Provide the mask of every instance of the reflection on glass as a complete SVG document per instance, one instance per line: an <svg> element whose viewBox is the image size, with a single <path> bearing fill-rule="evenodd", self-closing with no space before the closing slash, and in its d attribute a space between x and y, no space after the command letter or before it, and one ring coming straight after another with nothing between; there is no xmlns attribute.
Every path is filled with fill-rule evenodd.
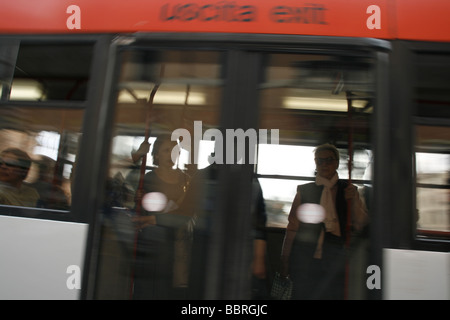
<svg viewBox="0 0 450 320"><path fill-rule="evenodd" d="M416 191L418 216L417 228L421 230L450 232L450 222L449 213L450 209L449 200L449 190L425 188L418 187Z"/></svg>
<svg viewBox="0 0 450 320"><path fill-rule="evenodd" d="M300 54L276 54L266 54L265 77L260 85L262 114L260 119L260 128L279 128L280 145L259 145L258 166L257 171L259 175L275 175L286 176L290 179L297 177L314 179L315 166L312 155L315 146L326 142L336 145L340 152L339 177L346 180L349 176L349 163L348 146L352 144L351 178L357 180L370 180L372 155L370 144L370 117L373 111L374 93L374 77L370 58Z"/></svg>
<svg viewBox="0 0 450 320"><path fill-rule="evenodd" d="M274 227L285 228L288 222L287 218L294 198L297 190L297 186L308 182L309 181L295 180L272 179L268 178L259 178L260 183L265 201L267 216L267 227Z"/></svg>
<svg viewBox="0 0 450 320"><path fill-rule="evenodd" d="M258 161L257 171L265 199L268 204L268 226L272 226L285 227L287 223L287 216L298 185L314 180L316 167L313 157L315 147L306 146L284 145L259 144ZM353 161L352 179L365 181L364 184L370 184L371 174L371 150L354 150ZM341 149L340 165L338 169L339 177L344 179L348 178L348 161L347 150ZM280 179L266 178L262 178L265 176L274 176L278 176ZM295 177L301 177L305 180L295 180ZM361 193L364 189L364 185L361 184ZM283 181L282 176L286 177Z"/></svg>
<svg viewBox="0 0 450 320"><path fill-rule="evenodd" d="M191 252L199 245L194 245L192 235L194 225L192 215L200 215L204 208L202 200L211 190L203 185L205 172L209 172L209 157L214 151L214 141L201 140L194 144L195 129L194 122L201 120L204 130L218 127L222 91L221 56L218 52L207 51L132 49L122 51L115 117L113 127L114 135L109 159L110 163L106 191L107 199L102 242L108 244L100 254L100 279L98 283L97 298L106 299L180 299L187 298L188 289L194 290L200 283L189 280ZM190 144L179 141L172 141L171 136L177 128L191 135ZM196 260L194 271L200 270L206 261L203 255Z"/></svg>
<svg viewBox="0 0 450 320"><path fill-rule="evenodd" d="M416 180L417 186L416 190L417 220L417 227L421 233L426 232L430 237L429 231L435 232L446 233L450 232L450 129L447 127L433 126L417 126L417 151L415 155L416 167Z"/></svg>
<svg viewBox="0 0 450 320"><path fill-rule="evenodd" d="M450 168L450 154L440 154L432 153L416 152L416 159L417 183L443 184L447 184L447 174Z"/></svg>
<svg viewBox="0 0 450 320"><path fill-rule="evenodd" d="M332 267L334 276L343 270L337 259L320 259L330 253L330 246L316 255L314 250L320 247L319 232L323 225L304 222L311 221L302 217L302 221L297 224L299 216L293 210L289 224L288 219L290 211L300 205L296 196L298 186L309 183L307 190L301 197L304 203L325 204L319 191L321 187L313 183L316 179L315 148L323 143L331 143L338 148L339 165L336 170L340 179L345 180L351 178L353 184L359 187L359 211L354 207L352 212L358 212L365 217L366 207L370 207L372 154L371 150L370 121L374 106L375 79L370 58L316 54L293 54L275 53L265 55L264 77L260 85L260 105L262 112L260 118L260 128L266 129L274 128L279 130L279 145L259 144L257 173L262 188L268 215L267 227L284 228L283 233L281 272L291 274L294 283L303 283L296 288L306 287L301 275L311 280L315 277L302 263L306 266L311 261L317 266L323 264ZM350 274L351 284L346 284L350 299L354 297L363 298L357 288L365 283L366 279L353 271L367 265L366 258L367 243L365 235L355 232L350 236L355 248ZM333 278L330 274L322 274L311 288L319 288L329 285L325 291L330 292L335 291L338 296L343 293L342 273L336 279L325 284L319 281ZM336 209L341 219L348 211L336 203ZM328 231L322 240L325 244L331 238L342 242L341 236L329 237ZM303 296L315 299L317 292L311 289ZM339 189L337 182L331 189ZM327 214L333 213L333 209L327 209ZM336 167L330 166L334 172Z"/></svg>
<svg viewBox="0 0 450 320"><path fill-rule="evenodd" d="M31 164L20 186L16 184L14 188L18 188L16 194L20 194L19 189L25 187L35 189L40 198L33 206L59 210L69 210L71 203L71 187L73 168L75 163L84 111L80 110L50 109L42 108L37 109L20 107L14 108L3 107L0 113L0 152L12 148L19 149L27 154L31 160ZM1 178L5 184L5 175L12 170L2 165ZM22 205L19 202L9 203L3 202L2 204ZM8 186L13 186L9 181Z"/></svg>

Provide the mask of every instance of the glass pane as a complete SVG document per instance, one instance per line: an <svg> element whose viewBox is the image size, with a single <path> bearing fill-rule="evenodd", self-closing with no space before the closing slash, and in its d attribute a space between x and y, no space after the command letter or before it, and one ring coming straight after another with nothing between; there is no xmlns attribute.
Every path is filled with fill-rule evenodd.
<svg viewBox="0 0 450 320"><path fill-rule="evenodd" d="M271 175L300 176L313 178L315 176L316 166L314 162L314 153L315 147L277 144L259 144L258 161L257 173L263 175ZM352 168L352 179L370 179L370 167L372 155L370 150L358 149L353 151ZM339 163L338 172L341 177L348 177L348 149L339 149L340 162ZM300 167L298 164L299 159L305 159Z"/></svg>
<svg viewBox="0 0 450 320"><path fill-rule="evenodd" d="M417 70L418 80L415 89L416 101L418 106L417 115L425 117L445 117L450 118L450 55L442 53L438 54L428 53L421 53L417 55Z"/></svg>
<svg viewBox="0 0 450 320"><path fill-rule="evenodd" d="M59 44L31 44L23 43L19 48L12 86L10 94L10 100L34 101L65 100L77 101L86 99L93 49L93 45L89 44L78 44L68 43L63 45Z"/></svg>
<svg viewBox="0 0 450 320"><path fill-rule="evenodd" d="M369 58L349 56L274 53L266 55L263 80L260 86L260 104L261 110L260 129L279 129L279 144L259 144L257 173L258 173L268 213L268 226L287 229L281 250L281 271L284 275L289 274L294 284L293 299L338 299L342 298L363 299L366 278L361 276L365 264L367 240L365 232L368 219L371 191L371 167L372 158L370 130L370 119L373 112L375 79L372 67L373 61ZM345 254L341 246L351 241L354 250L351 262L347 262L352 272L345 281ZM349 178L355 186L350 211L347 207L343 190ZM316 147L325 143L333 145L336 149L327 149L316 154ZM330 207L322 194L327 189L321 184L330 185ZM343 229L347 224L347 214L351 214L351 233ZM330 273L336 274L331 282L322 282ZM321 274L326 268L329 272ZM321 230L325 230L321 239ZM308 268L307 263L314 267ZM337 176L339 181L333 180Z"/></svg>
<svg viewBox="0 0 450 320"><path fill-rule="evenodd" d="M417 227L420 235L424 236L439 237L450 237L450 132L450 128L438 126L416 126L417 137L416 140L416 152L415 156L416 164L416 179L417 187L416 191L417 221Z"/></svg>
<svg viewBox="0 0 450 320"><path fill-rule="evenodd" d="M1 195L1 204L18 206L37 207L60 210L69 210L71 202L71 189L72 171L76 158L78 147L78 142L81 135L81 126L84 112L80 110L29 108L14 107L14 108L3 107L0 111L0 143L1 157L4 163L0 167ZM21 163L26 165L21 168L13 165Z"/></svg>
<svg viewBox="0 0 450 320"><path fill-rule="evenodd" d="M187 291L192 292L201 284L191 279L191 271L201 270L205 259L198 261L191 257L195 248L192 235L193 220L199 229L198 210L194 219L193 210L202 204L196 200L211 192L199 177L211 171L209 158L214 151L214 142L204 137L203 132L219 128L219 110L223 87L221 53L210 51L131 49L122 50L114 126L114 136L112 144L106 194L106 206L102 239L103 245L100 254L100 275L96 299L162 299L199 298L191 294L187 297ZM176 135L172 142L172 133Z"/></svg>
<svg viewBox="0 0 450 320"><path fill-rule="evenodd" d="M8 99L10 93L12 80L13 78L16 61L18 51L20 42L18 40L8 39L10 40L2 39L0 43L0 100L4 101Z"/></svg>
<svg viewBox="0 0 450 320"><path fill-rule="evenodd" d="M267 204L267 212L268 216L267 227L286 227L288 222L288 217L290 206L295 195L297 186L308 182L315 179L316 171L316 166L314 162L314 153L315 147L275 144L259 144L258 162L257 173L261 178L259 179L265 200ZM356 149L353 154L352 179L359 188L361 193L371 191L370 187L371 173L371 163L372 155L370 150ZM348 178L348 149L337 149L340 153L340 162L337 171L340 177ZM262 178L276 176L280 179ZM305 159L302 163L302 165L298 165L300 159ZM295 177L301 177L305 180L295 180ZM284 175L286 179L281 179Z"/></svg>
<svg viewBox="0 0 450 320"><path fill-rule="evenodd" d="M259 180L265 201L267 217L267 227L274 227L285 228L288 223L288 216L292 203L292 199L294 199L298 185L306 183L305 181L297 180L289 180L265 178L260 178Z"/></svg>

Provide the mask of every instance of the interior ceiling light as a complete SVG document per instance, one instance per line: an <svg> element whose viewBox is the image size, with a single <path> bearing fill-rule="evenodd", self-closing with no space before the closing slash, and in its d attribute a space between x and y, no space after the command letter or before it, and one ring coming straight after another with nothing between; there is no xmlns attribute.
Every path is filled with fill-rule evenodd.
<svg viewBox="0 0 450 320"><path fill-rule="evenodd" d="M161 92L157 92L154 98L154 104L179 104L181 105L186 103L186 96L187 98L187 105L205 105L205 94L198 92L189 92L188 96L186 92L160 91Z"/></svg>
<svg viewBox="0 0 450 320"><path fill-rule="evenodd" d="M299 109L306 110L323 111L346 112L348 111L348 104L347 100L341 99L322 98L300 97L295 97L289 96L283 98L283 107L289 109ZM354 100L351 105L355 108L363 108L366 102L362 100Z"/></svg>
<svg viewBox="0 0 450 320"><path fill-rule="evenodd" d="M155 95L153 101L154 104L182 105L186 103L186 97L187 93L182 91L158 91ZM150 95L150 91L137 90L133 90L131 94L128 90L120 90L118 101L121 103L134 103L140 99L147 100ZM198 92L190 92L187 101L187 105L204 105L206 102L205 94Z"/></svg>
<svg viewBox="0 0 450 320"><path fill-rule="evenodd" d="M43 96L43 88L42 84L37 81L29 79L14 79L12 85L10 96L10 100L28 100L26 101L35 100L40 100Z"/></svg>

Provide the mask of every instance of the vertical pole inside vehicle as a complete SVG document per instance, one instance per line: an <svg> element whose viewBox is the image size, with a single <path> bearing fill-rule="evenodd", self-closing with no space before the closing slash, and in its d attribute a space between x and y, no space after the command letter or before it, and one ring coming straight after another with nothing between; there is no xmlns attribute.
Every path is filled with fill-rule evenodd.
<svg viewBox="0 0 450 320"><path fill-rule="evenodd" d="M139 183L136 196L136 215L137 217L141 216L142 212L142 195L144 183L144 179L146 167L147 159L147 153L145 152L142 157L140 168ZM155 83L150 95L147 105L145 128L144 143L147 142L150 136L150 121L154 98L158 90L160 85L159 83ZM135 266L137 251L137 246L139 229L135 231L133 248L132 265L130 285L130 299L133 299L134 287Z"/></svg>
<svg viewBox="0 0 450 320"><path fill-rule="evenodd" d="M346 250L345 273L345 286L344 299L348 301L349 293L349 286L350 262L349 251L350 247L351 235L351 227L352 205L352 199L347 199L347 208L346 233L345 246ZM346 90L347 105L348 127L348 185L352 185L352 173L353 151L353 132L352 109L352 93Z"/></svg>

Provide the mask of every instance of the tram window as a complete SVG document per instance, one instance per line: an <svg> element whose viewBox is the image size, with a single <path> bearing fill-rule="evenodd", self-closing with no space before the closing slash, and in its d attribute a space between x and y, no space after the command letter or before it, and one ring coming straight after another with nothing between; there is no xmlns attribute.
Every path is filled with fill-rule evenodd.
<svg viewBox="0 0 450 320"><path fill-rule="evenodd" d="M10 96L10 100L32 101L66 100L77 101L81 101L86 99L93 49L93 44L76 44L70 43L62 44L27 44L26 42L21 44L18 52Z"/></svg>
<svg viewBox="0 0 450 320"><path fill-rule="evenodd" d="M303 146L260 144L259 147L257 172L264 195L268 217L267 225L270 227L286 227L288 214L297 190L297 186L314 180L315 174L314 151L315 147L309 146ZM360 188L363 195L364 189L370 188L371 170L371 150L354 150L353 161L352 179L356 180ZM348 149L339 149L340 153L340 164L338 170L339 177L348 178ZM301 166L298 165L299 159L304 159Z"/></svg>
<svg viewBox="0 0 450 320"><path fill-rule="evenodd" d="M0 152L12 148L16 148L26 152L31 159L31 166L25 179L23 185L38 191L39 197L33 204L9 197L5 198L2 204L22 206L33 206L58 210L69 210L71 202L71 188L72 170L76 157L78 146L78 141L81 134L81 125L83 118L83 110L45 108L36 109L31 107L11 107L3 106L0 110Z"/></svg>
<svg viewBox="0 0 450 320"><path fill-rule="evenodd" d="M374 77L371 67L372 60L364 58L301 54L286 54L276 53L266 55L265 76L261 86L261 104L262 114L259 126L264 129L279 129L279 145L263 144L259 146L258 165L257 169L266 202L270 203L268 222L268 226L280 226L280 221L284 221L284 228L287 223L287 215L296 191L295 182L305 183L315 180L314 148L321 143L331 143L337 146L340 152L340 165L338 172L340 178L345 179L349 178L348 167L348 145L352 145L352 168L351 177L364 189L370 185L371 155L369 121L373 111ZM291 196L291 200L286 200L287 195Z"/></svg>
<svg viewBox="0 0 450 320"><path fill-rule="evenodd" d="M125 51L118 86L119 91L117 100L116 123L116 137L113 142L113 151L114 159L130 160L130 155L138 149L147 133L150 149L146 164L149 168L155 165L151 156L153 146L157 136L163 134L170 134L177 129L184 129L188 131L191 138L191 146L181 142L181 153L177 168L184 170L205 168L208 164L207 160L214 148L212 141L200 140L198 147L193 145L195 126L199 127L202 133L208 128L218 126L218 109L222 87L221 70L218 64L219 54L207 51L203 52L179 51L173 50L161 52L157 51ZM121 175L126 176L129 172L129 163L122 168ZM127 136L126 143L118 143L118 136ZM111 176L119 173L116 169Z"/></svg>
<svg viewBox="0 0 450 320"><path fill-rule="evenodd" d="M2 203L7 205L36 207L64 211L69 210L71 205L72 172L75 164L84 113L84 109L68 107L67 102L82 101L86 99L87 87L93 50L93 43L82 42L42 42L26 39L5 42L1 52L7 67L2 75L2 105L0 109L0 152L11 148L20 149L32 160L26 177L16 176L15 181L22 180L20 188L27 188L26 197L11 195L11 180L6 184L2 181L10 193L4 192ZM46 101L59 102L49 106ZM31 202L21 198L34 198ZM10 104L7 100L15 102Z"/></svg>
<svg viewBox="0 0 450 320"><path fill-rule="evenodd" d="M450 129L447 127L435 126L416 126L417 135L415 159L416 163L416 182L417 186L416 193L417 223L418 236L437 237L441 237L450 238L450 151L449 147L450 143Z"/></svg>
<svg viewBox="0 0 450 320"><path fill-rule="evenodd" d="M116 86L118 93L115 105L115 114L108 176L106 184L106 216L104 220L100 258L100 274L96 299L173 299L177 293L182 293L186 283L186 262L174 253L174 240L171 235L174 229L165 225L156 224L153 229L143 226L137 245L137 257L132 254L136 227L130 217L171 217L178 221L183 219L176 209L186 212L186 203L196 205L195 200L188 198L187 192L193 189L193 182L209 164L208 158L214 150L214 142L203 138L203 131L218 128L223 86L222 53L214 51L188 50L159 50L132 47L121 50L120 72ZM179 129L185 134L179 143L181 152L175 164L170 160L176 144L170 142L171 134ZM198 145L193 142L198 132L201 136ZM166 172L175 174L167 180ZM140 268L141 264L148 267L147 271ZM189 143L185 138L188 134L191 138ZM169 171L164 169L170 161ZM190 286L199 285L191 282ZM143 144L146 139L149 145Z"/></svg>
<svg viewBox="0 0 450 320"><path fill-rule="evenodd" d="M447 124L450 119L450 55L446 52L428 52L424 51L416 53L417 73L417 80L414 93L416 98L417 111L414 115L416 123L415 128L416 135L415 139L416 193L417 233L418 237L437 238L450 238L450 151L450 129Z"/></svg>
<svg viewBox="0 0 450 320"><path fill-rule="evenodd" d="M297 232L296 227L302 228L302 223L297 211L293 211L293 216L289 217L299 185L316 181L315 147L327 143L335 145L338 150L339 165L337 171L340 179L346 180L351 178L352 183L358 187L359 197L364 201L354 201L360 206L351 208L363 217L370 213L371 180L371 162L372 158L370 128L370 120L374 108L375 78L372 66L374 61L368 57L344 56L321 54L270 53L265 56L263 77L260 87L260 129L279 129L279 144L259 144L257 171L266 204L267 218L267 226L273 229L284 228L279 244L280 255L289 265L292 278L296 276L294 269L287 261L300 256L302 249L309 246L316 247L321 242L314 240L299 240L305 233ZM342 241L351 239L355 249L350 268L349 281L345 284L350 300L354 297L361 299L361 290L367 281L354 270L362 270L367 267L366 261L367 239L360 228L359 232L347 233L348 238L337 236ZM313 193L305 192L302 199L320 204L322 195L311 197ZM296 261L312 259L318 262L326 260L313 259L313 250L310 255L305 253ZM328 264L335 270L342 269L342 265L335 259ZM344 292L343 287L331 285L328 291ZM337 213L342 219L349 211L336 208ZM312 287L304 296L310 298L315 294ZM339 226L343 227L342 223L338 222Z"/></svg>

